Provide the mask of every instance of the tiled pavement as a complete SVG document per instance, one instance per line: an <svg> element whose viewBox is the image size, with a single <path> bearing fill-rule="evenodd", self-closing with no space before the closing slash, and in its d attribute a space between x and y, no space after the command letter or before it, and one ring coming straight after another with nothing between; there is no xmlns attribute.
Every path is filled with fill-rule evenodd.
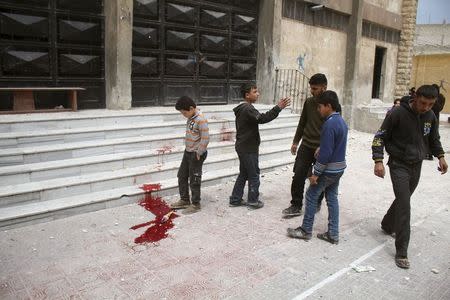
<svg viewBox="0 0 450 300"><path fill-rule="evenodd" d="M182 215L174 220L176 227L170 231L169 237L156 244L136 245L132 241L146 229L130 230L131 226L151 220L153 215L136 204L76 216L51 222L0 232L0 299L278 299L308 298L315 299L450 299L450 248L449 175L441 176L436 172L436 162L425 161L420 184L413 197L412 218L413 227L410 248L411 270L399 270L393 262L394 248L393 239L382 234L378 224L393 197L389 177L383 180L373 177L369 151L371 135L353 132L349 147L349 167L341 182L341 226L340 245L334 246L314 238L309 242L286 238L286 227L298 226L301 218L281 219L281 210L288 205L291 170L280 170L263 176L261 189L266 206L260 210L250 211L243 207L229 208L226 201L234 182L203 189L203 211L189 216ZM315 232L325 231L327 214L325 205L316 219ZM359 265L375 267L376 271L369 273L356 273L349 264L359 260ZM448 150L450 141L447 127L444 135ZM176 198L165 198L169 203Z"/></svg>

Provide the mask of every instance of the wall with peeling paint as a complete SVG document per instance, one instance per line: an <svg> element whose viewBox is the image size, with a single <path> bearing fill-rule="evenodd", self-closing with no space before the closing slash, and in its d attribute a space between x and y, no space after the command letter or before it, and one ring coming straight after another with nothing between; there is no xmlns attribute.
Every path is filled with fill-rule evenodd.
<svg viewBox="0 0 450 300"><path fill-rule="evenodd" d="M318 72L326 74L328 81L328 88L336 91L341 98L342 96L344 84L346 40L346 33L339 31L327 29L319 27L306 25L297 21L283 18L281 24L280 67L289 68L299 68L299 61L303 59L304 73L309 77Z"/></svg>
<svg viewBox="0 0 450 300"><path fill-rule="evenodd" d="M386 103L390 103L393 102L396 74L397 57L398 49L397 45L362 37L361 41L360 60L358 74L357 78L358 82L356 86L358 87L357 93L358 97L355 104L360 105L369 104L372 98L372 88L375 53L375 49L377 46L386 48L384 68L384 77L382 80L382 87L380 96L380 100Z"/></svg>
<svg viewBox="0 0 450 300"><path fill-rule="evenodd" d="M365 0L366 3L374 5L382 8L388 11L399 14L401 13L402 4L402 0Z"/></svg>

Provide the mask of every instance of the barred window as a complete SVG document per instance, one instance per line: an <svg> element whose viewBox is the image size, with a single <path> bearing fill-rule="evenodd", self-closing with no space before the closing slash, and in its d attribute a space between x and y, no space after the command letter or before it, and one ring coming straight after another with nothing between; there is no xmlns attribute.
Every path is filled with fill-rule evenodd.
<svg viewBox="0 0 450 300"><path fill-rule="evenodd" d="M364 20L362 26L362 36L369 38L375 39L381 41L387 42L389 43L398 44L400 39L400 31L389 28L373 23Z"/></svg>
<svg viewBox="0 0 450 300"><path fill-rule="evenodd" d="M312 4L304 1L294 0L283 0L283 17L293 19L304 23L309 25L322 27L329 28L341 31L347 31L350 16L333 10L325 7L319 10L315 11L311 10Z"/></svg>

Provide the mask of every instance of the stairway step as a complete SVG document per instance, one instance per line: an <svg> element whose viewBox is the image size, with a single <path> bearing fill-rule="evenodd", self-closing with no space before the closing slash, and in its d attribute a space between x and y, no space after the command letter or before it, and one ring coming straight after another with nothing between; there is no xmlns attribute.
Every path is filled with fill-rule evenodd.
<svg viewBox="0 0 450 300"><path fill-rule="evenodd" d="M3 207L31 201L43 201L60 198L65 196L85 194L113 188L123 186L133 185L146 182L154 178L161 180L173 177L175 177L180 163L179 161L167 162L169 163L148 165L111 171L94 173L85 175L60 178L0 187L0 207ZM236 153L229 153L214 157L209 158L205 161L204 168L205 175L208 171L223 169L231 165L238 166L239 164ZM289 156L290 149L284 145L270 147L260 151L260 161L264 161L277 158L281 155Z"/></svg>
<svg viewBox="0 0 450 300"><path fill-rule="evenodd" d="M36 114L29 114L7 115L2 116L0 122L0 133L23 131L32 131L94 127L120 125L124 125L132 123L145 123L150 119L160 123L180 120L180 113L172 107L149 107L147 108L134 108L129 110L123 111L101 109L91 110L83 110L75 112L42 113ZM234 114L232 110L236 105L224 105L220 106L201 106L200 109L208 119L234 118ZM262 112L272 109L273 105L256 104L255 107ZM279 114L282 116L291 114L290 107L284 110Z"/></svg>
<svg viewBox="0 0 450 300"><path fill-rule="evenodd" d="M144 194L137 184L130 186L68 197L34 203L29 203L15 206L0 208L0 227L4 229L11 228L33 224L39 222L48 221L73 215L131 203L136 203ZM230 178L235 176L239 173L238 166L207 172L202 179L202 186L207 186L221 183ZM283 158L260 162L260 168L262 173L270 171L282 166L292 164L294 160L294 156L287 156ZM178 194L178 185L176 177L164 180L148 182L146 183L160 183L163 189L159 192L160 196ZM224 196L224 201L228 201L227 196Z"/></svg>
<svg viewBox="0 0 450 300"><path fill-rule="evenodd" d="M172 134L162 134L138 137L129 137L104 140L85 141L54 145L36 146L31 146L18 148L0 149L0 166L5 166L34 163L46 161L58 160L99 155L125 152L134 150L151 149L155 149L171 145L175 146L183 144L184 134L182 133ZM294 133L298 122L291 122L287 123L282 123L264 124L260 129L262 135L271 135L284 133L288 130ZM218 141L224 138L223 129L211 130L210 136L212 141ZM234 132L233 126L225 130Z"/></svg>
<svg viewBox="0 0 450 300"><path fill-rule="evenodd" d="M135 167L145 165L170 162L176 160L180 160L184 150L184 145L162 149L142 150L86 157L19 165L0 167L0 186L16 184L73 176L78 176L95 172L110 171L125 168ZM285 133L278 135L266 135L261 137L261 150L274 143L288 147L292 139L292 133ZM212 157L227 153L234 152L234 141L222 141L218 142L211 142L208 146L208 156Z"/></svg>
<svg viewBox="0 0 450 300"><path fill-rule="evenodd" d="M86 140L103 140L119 138L168 134L175 132L182 132L186 125L186 120L180 120L171 122L153 122L122 125L86 127L82 128L67 129L18 132L0 133L0 149L14 149L20 147L48 145L55 145ZM222 120L208 120L210 130L219 130L222 128L234 128L234 119ZM294 115L285 115L278 118L278 124L291 123L297 123L297 117Z"/></svg>

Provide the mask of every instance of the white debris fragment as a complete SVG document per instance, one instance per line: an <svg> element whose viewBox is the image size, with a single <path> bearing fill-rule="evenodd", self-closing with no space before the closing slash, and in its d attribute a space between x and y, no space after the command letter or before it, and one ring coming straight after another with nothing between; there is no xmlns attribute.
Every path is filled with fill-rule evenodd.
<svg viewBox="0 0 450 300"><path fill-rule="evenodd" d="M410 280L410 278L408 277L404 277L405 280Z"/></svg>
<svg viewBox="0 0 450 300"><path fill-rule="evenodd" d="M432 270L431 268L431 272L435 274L438 274L439 272L439 270L433 268Z"/></svg>
<svg viewBox="0 0 450 300"><path fill-rule="evenodd" d="M433 236L437 236L437 232L436 231L432 231L431 234Z"/></svg>
<svg viewBox="0 0 450 300"><path fill-rule="evenodd" d="M54 237L52 236L50 236L49 239L54 239Z"/></svg>
<svg viewBox="0 0 450 300"><path fill-rule="evenodd" d="M354 270L358 273L367 272L377 271L376 270L374 267L368 265L366 266L354 266L353 269Z"/></svg>
<svg viewBox="0 0 450 300"><path fill-rule="evenodd" d="M89 231L85 229L82 229L83 234L84 233L87 233Z"/></svg>
<svg viewBox="0 0 450 300"><path fill-rule="evenodd" d="M338 249L338 252L342 252L342 249Z"/></svg>
<svg viewBox="0 0 450 300"><path fill-rule="evenodd" d="M36 248L32 248L32 251L37 251L37 249Z"/></svg>
<svg viewBox="0 0 450 300"><path fill-rule="evenodd" d="M113 224L116 226L118 226L120 224L116 222L116 223Z"/></svg>

